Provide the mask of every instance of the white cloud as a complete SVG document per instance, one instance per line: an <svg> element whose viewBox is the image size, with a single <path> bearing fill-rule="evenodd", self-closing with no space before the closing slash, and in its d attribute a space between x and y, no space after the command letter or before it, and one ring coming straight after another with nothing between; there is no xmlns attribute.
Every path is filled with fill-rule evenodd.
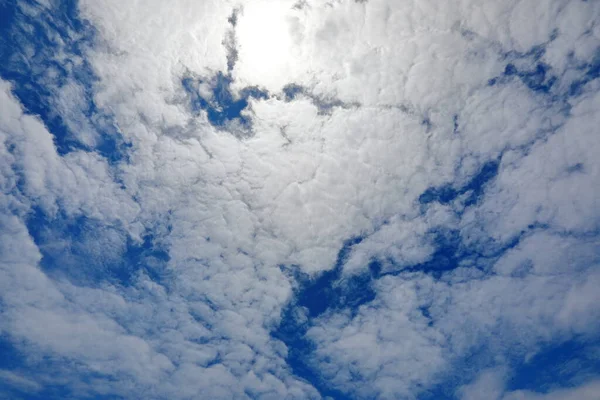
<svg viewBox="0 0 600 400"><path fill-rule="evenodd" d="M0 101L3 111L0 115L0 132L3 136L4 146L12 148L11 152L14 159L12 167L17 175L23 177L23 185L21 191L52 217L61 209L70 217L84 214L89 218L95 218L121 224L135 234L136 230L133 221L138 211L138 206L119 187L105 159L93 152L74 151L63 157L57 153L52 136L38 119L31 115L24 114L19 103L10 95L10 86L2 80L0 90Z"/></svg>
<svg viewBox="0 0 600 400"><path fill-rule="evenodd" d="M319 319L314 327L309 330L308 336L318 346L315 355L314 366L326 380L341 390L355 394L360 398L416 398L422 387L428 387L436 374L447 368L446 353L446 338L439 330L428 325L428 321L417 308L427 305L418 296L418 288L423 285L431 285L431 279L424 279L420 281L401 281L391 278L384 278L377 284L378 296L375 301L360 308L357 315L353 316L348 312L328 314Z"/></svg>
<svg viewBox="0 0 600 400"><path fill-rule="evenodd" d="M493 354L534 352L539 344L598 332L595 316L598 212L598 84L589 82L580 96L565 100L564 91L583 74L563 59L573 50L577 60L590 60L598 44L596 2L546 1L534 4L523 1L404 2L325 2L279 3L273 10L269 4L188 1L131 3L81 0L78 7L97 30L97 39L83 54L99 79L91 88L98 109L110 114L127 144L127 158L112 165L97 153L78 150L60 156L46 127L34 116L25 114L4 81L0 89L0 181L2 188L3 299L8 305L1 329L31 346L29 351L75 362L78 372L92 371L128 380L86 385L69 376L71 385L84 385L82 391L175 398L263 396L277 398L319 397L315 388L293 376L285 360L288 348L269 334L280 323L282 310L293 297L295 282L278 267L293 264L313 275L333 267L342 244L351 237L366 236L349 254L343 277L363 273L372 257L389 260L381 272L395 274L404 267L428 261L437 248L432 230L455 230L472 255L461 267L437 280L422 272L409 275L387 276L373 283L376 299L357 310L327 310L307 333L317 347L310 364L332 385L359 397L411 398L441 380L461 357L483 342ZM163 269L168 278L157 283L140 270L128 288L102 282L91 288L49 278L39 266L41 254L24 225L32 205L49 214L94 219L94 232L77 240L91 258L120 258L130 237L137 241L146 233L170 256ZM181 81L184 76L207 78L227 71L227 47L222 42L233 29L240 49L232 75L234 89L256 84L271 91L268 99L249 101L254 134L243 139L211 125L206 115L193 113ZM418 198L427 188L451 185L457 190L471 180L485 162L500 158L499 171L477 203L464 210L465 193L447 204L420 205ZM557 70L558 83L550 90L561 102L552 102L549 95L534 92L518 77L488 81L501 75L509 61L524 69L536 67L534 56L520 54L547 43L543 60ZM66 85L52 89L60 112L82 142L94 146L96 134L81 113L87 101L81 85L72 79ZM489 388L500 397L500 375L492 370L462 393L471 400ZM305 92L288 103L274 95L287 83L303 85ZM247 33L263 21L265 25L258 38L273 40L268 49ZM327 113L319 108L318 98L338 101ZM69 251L71 242L47 244ZM235 28L227 19L240 9ZM496 253L518 238L515 248Z"/></svg>
<svg viewBox="0 0 600 400"><path fill-rule="evenodd" d="M67 282L54 282L37 266L42 257L19 216L4 215L2 227L2 294L5 307L2 329L17 343L26 342L28 354L47 354L53 358L77 361L81 373L92 372L110 376L129 376L132 385L85 385L84 392L106 392L127 395L147 388L171 375L176 381L194 378L194 394L218 383L209 377L212 370L223 382L221 396L229 397L231 393L243 393L243 386L232 386L232 382L242 380L249 390L298 397L310 396L314 391L290 377L284 368L283 355L272 342L266 329L274 323L289 293L283 275L263 272L256 276L251 264L239 264L245 257L241 254L231 254L227 260L239 269L234 280L227 276L227 271L215 264L205 277L195 275L202 270L186 271L185 267L198 262L179 258L173 245L173 267L180 268L177 280L178 293L168 296L164 288L153 283L142 275L136 281L136 286L125 292L106 284L97 289L74 286ZM19 105L4 91L5 110L15 109L13 114L3 113L3 128L10 140L21 137L22 142L12 147L13 166L8 166L6 181L10 183L10 167L23 172L26 178L23 190L40 196L30 196L53 214L61 206L61 211L76 215L82 214L108 224L128 212L126 207L131 200L99 195L104 190L116 190L112 179L102 175L108 168L80 170L69 161L97 156L85 153L61 157L56 154L48 133L35 117L22 114ZM89 245L102 247L101 240L109 243L97 253L115 251L114 245L102 230L100 241ZM13 183L7 186L3 198L17 202L20 195ZM177 386L166 385L153 396L181 395ZM69 187L69 177L78 171L86 171L76 186ZM199 382L188 372L192 367L203 371L207 379ZM75 386L81 384L74 375L68 380ZM216 307L213 311L205 305L208 299ZM106 184L99 184L94 175L107 180ZM23 204L21 216L26 217L27 204ZM40 162L51 163L52 167L39 167ZM217 371L228 371L231 380ZM118 205L113 212L109 199ZM116 247L124 238L117 236ZM246 348L246 354L240 358L242 348ZM45 143L46 151L37 150ZM256 280L266 282L261 286Z"/></svg>
<svg viewBox="0 0 600 400"><path fill-rule="evenodd" d="M492 369L481 372L475 381L458 389L458 397L462 400L484 400L482 399L496 400L500 398L504 390L504 381L506 372L499 368L495 369Z"/></svg>
<svg viewBox="0 0 600 400"><path fill-rule="evenodd" d="M599 119L598 113L594 112L597 107L600 96L596 93L590 93L572 101L570 117L557 131L546 140L537 142L529 149L525 157L519 156L520 150L509 151L505 156L504 168L500 171L498 178L487 191L485 202L480 208L471 210L464 220L466 226L472 225L475 220L483 221L488 226L494 225L493 237L505 241L533 224L549 225L551 229L559 231L592 232L598 228L600 220L597 213L598 191L595 182L599 180L600 166L595 155L598 151L598 141L594 139Z"/></svg>

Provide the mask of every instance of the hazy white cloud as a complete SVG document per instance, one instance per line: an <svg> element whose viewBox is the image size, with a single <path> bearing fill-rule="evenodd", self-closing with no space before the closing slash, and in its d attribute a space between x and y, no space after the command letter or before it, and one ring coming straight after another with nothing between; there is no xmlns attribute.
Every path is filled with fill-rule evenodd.
<svg viewBox="0 0 600 400"><path fill-rule="evenodd" d="M310 396L311 389L288 376L285 371L281 346L273 346L267 330L277 319L279 310L289 295L285 279L277 269L256 276L251 264L240 264L236 279L230 280L231 266L225 264L227 270L215 265L208 271L189 271L190 263L200 267L198 261L177 258L177 248L173 246L173 267L181 269L174 285L179 288L179 293L168 296L164 288L153 283L142 275L138 277L136 287L122 293L115 287L108 285L95 289L74 286L70 283L53 281L37 266L42 257L19 216L4 215L2 226L2 295L5 308L2 328L16 343L25 341L29 353L48 354L53 358L71 360L81 364L81 372L89 371L109 376L129 376L133 385L91 386L88 391L114 393L124 395L139 390L146 391L157 381L170 377L188 385L190 378L196 383L188 389L197 394L223 382L218 397L228 397L245 389L261 393L275 393L279 396L302 397ZM6 110L15 109L13 115L4 113L6 124L1 131L10 133L9 139L32 137L29 145L13 146L11 156L20 161L30 156L30 162L21 168L12 166L17 172L25 171L25 192L32 181L32 192L45 194L49 200L45 203L31 196L52 215L60 205L62 212L99 219L110 225L127 208L120 207L111 212L104 200L110 200L126 207L127 201L95 195L90 190L111 190L112 179L106 178L108 186L92 179L107 168L95 168L67 192L69 173L78 170L69 162L73 158L57 156L48 133L35 117L22 114L20 106L4 91ZM125 239L118 235L112 242L106 231L98 230L99 238L83 239L89 255L100 257L102 252L115 252ZM174 395L186 397L175 384L163 387L152 396ZM20 195L14 185L7 185L3 198L18 203ZM208 379L198 382L189 368L199 370ZM46 151L36 153L36 145L49 141ZM245 260L232 254L227 260L230 264ZM37 167L43 161L51 163L52 167ZM26 217L27 207L25 203L20 217ZM14 178L2 175L7 184ZM70 208L73 200L82 206ZM213 304L213 310L206 305L206 300ZM212 372L220 379L208 378ZM208 330L205 326L214 326L217 330ZM255 283L261 280L266 283L262 286ZM241 385L232 385L241 380Z"/></svg>
<svg viewBox="0 0 600 400"><path fill-rule="evenodd" d="M482 371L475 381L458 389L457 397L463 400L476 400L491 399L495 400L500 399L504 391L504 381L506 372L499 368Z"/></svg>
<svg viewBox="0 0 600 400"><path fill-rule="evenodd" d="M308 331L308 336L317 346L314 363L324 378L343 391L356 394L360 398L415 398L423 387L428 387L436 374L442 372L447 365L447 339L439 329L429 326L427 318L423 316L419 310L426 300L418 296L417 292L422 285L431 285L431 279L424 279L420 281L401 281L391 278L384 278L377 284L378 298L367 306L362 306L356 315L352 316L349 312L329 314L319 319L316 325Z"/></svg>
<svg viewBox="0 0 600 400"><path fill-rule="evenodd" d="M136 229L133 223L139 207L119 186L105 159L94 152L75 151L63 156L58 155L51 135L39 119L23 112L20 105L10 94L10 86L3 81L0 88L0 101L3 111L0 115L0 132L3 136L4 148L11 147L10 153L13 159L12 169L16 175L22 177L23 185L20 191L51 216L55 216L59 209L71 217L81 215L113 223L119 223L128 228L135 234Z"/></svg>

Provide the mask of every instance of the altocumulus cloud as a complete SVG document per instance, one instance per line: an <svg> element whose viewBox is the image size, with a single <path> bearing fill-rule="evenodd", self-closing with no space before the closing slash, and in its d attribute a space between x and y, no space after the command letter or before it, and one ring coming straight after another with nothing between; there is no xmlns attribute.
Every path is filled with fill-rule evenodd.
<svg viewBox="0 0 600 400"><path fill-rule="evenodd" d="M219 1L15 0L0 2L0 396L11 399L230 399L402 399L513 400L596 399L600 397L600 69L600 2L579 0L349 1Z"/></svg>

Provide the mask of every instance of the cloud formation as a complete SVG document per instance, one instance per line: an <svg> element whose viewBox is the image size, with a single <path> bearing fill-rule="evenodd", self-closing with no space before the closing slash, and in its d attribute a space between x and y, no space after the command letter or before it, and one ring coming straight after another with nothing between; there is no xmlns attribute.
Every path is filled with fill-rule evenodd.
<svg viewBox="0 0 600 400"><path fill-rule="evenodd" d="M0 54L7 62L0 70L0 349L8 355L0 360L0 395L9 398L324 398L591 399L598 390L598 356L599 333L600 183L600 112L600 4L569 0L521 1L431 1L169 2L69 1L62 3L21 0L7 9ZM529 386L518 378L529 368L540 372L566 360L578 366L572 374L564 369L551 381ZM561 362L563 346L582 348Z"/></svg>

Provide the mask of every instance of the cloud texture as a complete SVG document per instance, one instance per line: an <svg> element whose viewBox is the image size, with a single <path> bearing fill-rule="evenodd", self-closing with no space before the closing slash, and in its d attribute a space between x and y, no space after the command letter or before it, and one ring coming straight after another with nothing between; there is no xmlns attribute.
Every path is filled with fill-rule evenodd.
<svg viewBox="0 0 600 400"><path fill-rule="evenodd" d="M600 3L592 1L288 1L21 1L0 4L4 17L0 50L0 353L0 398L108 398L189 399L199 398L480 399L594 399L600 389L600 210Z"/></svg>

